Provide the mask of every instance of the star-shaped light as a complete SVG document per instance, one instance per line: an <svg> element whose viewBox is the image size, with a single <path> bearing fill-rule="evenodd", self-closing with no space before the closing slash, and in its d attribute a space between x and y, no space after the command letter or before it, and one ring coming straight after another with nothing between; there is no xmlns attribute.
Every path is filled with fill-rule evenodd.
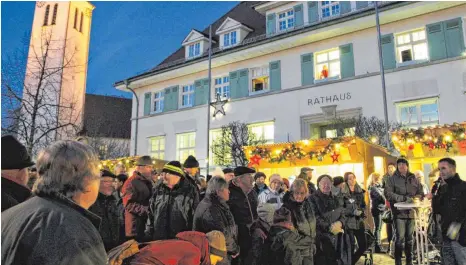
<svg viewBox="0 0 466 265"><path fill-rule="evenodd" d="M252 166L254 165L258 165L259 167L260 161L263 158L259 157L261 156L255 155L250 158L250 163L248 164Z"/></svg>
<svg viewBox="0 0 466 265"><path fill-rule="evenodd" d="M332 162L332 163L339 162L338 160L339 154L338 154L335 152L334 152L331 157L333 161Z"/></svg>
<svg viewBox="0 0 466 265"><path fill-rule="evenodd" d="M210 102L210 106L214 107L215 109L213 113L213 117L215 118L218 113L220 113L226 116L224 108L225 104L229 101L227 100L229 99L221 100L221 97L219 93L217 93L216 97L216 101L211 103Z"/></svg>

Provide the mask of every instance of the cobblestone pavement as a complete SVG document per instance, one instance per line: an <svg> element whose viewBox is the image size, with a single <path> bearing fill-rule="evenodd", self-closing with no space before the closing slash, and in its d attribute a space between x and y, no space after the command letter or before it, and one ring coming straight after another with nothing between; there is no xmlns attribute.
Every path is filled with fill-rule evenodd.
<svg viewBox="0 0 466 265"><path fill-rule="evenodd" d="M373 254L374 260L373 264L376 265L394 265L395 263L395 261L387 254ZM364 265L364 257L363 257L358 261L357 265Z"/></svg>

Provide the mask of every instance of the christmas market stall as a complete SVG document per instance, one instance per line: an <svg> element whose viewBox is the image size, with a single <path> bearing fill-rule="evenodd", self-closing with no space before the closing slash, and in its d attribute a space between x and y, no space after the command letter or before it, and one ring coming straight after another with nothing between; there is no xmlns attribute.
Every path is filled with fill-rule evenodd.
<svg viewBox="0 0 466 265"><path fill-rule="evenodd" d="M104 169L110 170L110 171L114 172L116 166L119 165L123 165L125 169L129 174L130 175L132 174L132 170L136 167L136 163L137 159L141 156L133 156L131 157L123 157L115 159L109 160L102 160L100 163L99 168ZM168 161L152 158L152 162L154 166L154 169L158 171L156 172L161 172L161 171L163 167Z"/></svg>
<svg viewBox="0 0 466 265"><path fill-rule="evenodd" d="M315 182L318 175L327 174L331 176L343 176L346 171L354 172L360 185L367 186L368 177L371 173L376 172L384 173L388 163L395 160L384 147L370 143L358 137L343 137L330 139L304 140L293 142L279 143L245 147L246 155L250 162L249 166L253 167L269 176L274 173L278 173L283 177L289 178L290 182L299 175L301 167L311 167L314 171L314 177L312 181Z"/></svg>
<svg viewBox="0 0 466 265"><path fill-rule="evenodd" d="M436 173L438 160L445 157L449 157L457 161L457 171L464 180L466 180L466 175L460 172L466 172L466 139L465 135L466 127L466 123L455 123L452 125L448 125L414 129L408 129L396 131L392 133L392 141L395 147L403 157L405 155L410 163L410 171L420 170L423 171L426 178L426 183L431 187L433 181L437 179Z"/></svg>

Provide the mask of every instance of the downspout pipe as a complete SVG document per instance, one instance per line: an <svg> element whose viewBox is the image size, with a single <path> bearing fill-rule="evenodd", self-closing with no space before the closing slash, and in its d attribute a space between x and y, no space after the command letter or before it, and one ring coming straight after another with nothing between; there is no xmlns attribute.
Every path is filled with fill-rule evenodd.
<svg viewBox="0 0 466 265"><path fill-rule="evenodd" d="M135 123L134 148L134 152L133 156L136 156L137 154L137 149L138 135L138 131L139 113L139 99L137 95L133 89L129 87L130 82L129 82L127 78L124 82L126 89L130 90L133 94L136 100L136 117Z"/></svg>

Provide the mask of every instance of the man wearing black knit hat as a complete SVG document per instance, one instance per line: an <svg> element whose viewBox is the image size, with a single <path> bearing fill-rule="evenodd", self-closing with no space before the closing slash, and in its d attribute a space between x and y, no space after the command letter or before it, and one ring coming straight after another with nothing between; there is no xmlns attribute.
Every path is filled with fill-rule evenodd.
<svg viewBox="0 0 466 265"><path fill-rule="evenodd" d="M191 155L185 160L185 161L183 165L183 169L186 177L189 182L194 186L197 187L196 179L198 178L199 170L199 163L195 157ZM198 191L198 193L200 193L199 189L197 189Z"/></svg>
<svg viewBox="0 0 466 265"><path fill-rule="evenodd" d="M34 165L25 147L16 139L10 135L1 137L2 152L1 175L1 185L2 189L1 196L1 212L25 201L31 196L31 191L27 186L29 178L28 171L28 167Z"/></svg>
<svg viewBox="0 0 466 265"><path fill-rule="evenodd" d="M393 205L396 203L403 202L412 203L415 196L416 197L424 197L422 186L414 174L409 171L409 162L404 158L399 158L396 163L397 165L397 169L393 176L389 178L384 192L387 199L390 203L394 218L395 232L395 265L402 265L402 257L403 245L405 246L406 264L411 265L413 264L413 246L414 240L413 236L414 232L414 214L412 210L399 210Z"/></svg>
<svg viewBox="0 0 466 265"><path fill-rule="evenodd" d="M199 202L198 188L190 183L181 167L180 161L171 161L164 166L162 172L163 179L156 184L153 195L151 199L149 215L145 231L146 239L151 240L157 240L174 239L179 232L192 230L194 212Z"/></svg>

